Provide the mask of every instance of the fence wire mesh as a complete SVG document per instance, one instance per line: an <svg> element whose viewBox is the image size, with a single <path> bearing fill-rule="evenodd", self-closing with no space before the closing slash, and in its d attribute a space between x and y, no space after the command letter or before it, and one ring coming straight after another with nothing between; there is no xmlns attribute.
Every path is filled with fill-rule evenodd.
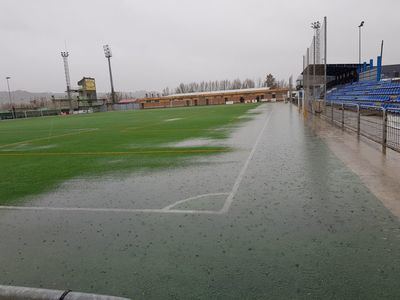
<svg viewBox="0 0 400 300"><path fill-rule="evenodd" d="M360 134L376 142L381 143L383 140L383 129L384 123L382 110L374 108L368 108L360 110Z"/></svg>
<svg viewBox="0 0 400 300"><path fill-rule="evenodd" d="M387 114L387 146L392 149L395 150L400 151L400 110L392 110L394 111L389 111Z"/></svg>
<svg viewBox="0 0 400 300"><path fill-rule="evenodd" d="M361 104L362 105L333 102L326 102L321 112L321 116L326 120L339 127L350 130L356 133L380 144L385 148L387 147L393 150L400 152L400 108L386 110L383 108L369 106Z"/></svg>

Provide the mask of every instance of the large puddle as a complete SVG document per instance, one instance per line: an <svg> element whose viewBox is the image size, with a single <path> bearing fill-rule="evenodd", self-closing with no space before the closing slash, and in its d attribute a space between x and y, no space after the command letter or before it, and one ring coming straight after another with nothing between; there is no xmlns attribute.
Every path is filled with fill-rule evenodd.
<svg viewBox="0 0 400 300"><path fill-rule="evenodd" d="M230 147L233 151L221 154L187 160L187 165L156 171L142 171L124 175L116 174L98 178L78 178L65 182L55 190L24 202L23 206L36 207L81 208L107 208L130 209L161 209L182 200L196 198L176 208L189 207L198 207L193 202L202 202L202 208L212 210L222 205L226 197L216 196L213 194L230 193L237 177L244 163L253 147L258 136L272 107L261 106L250 112L252 119L234 128L228 139L222 140L198 139L186 140L172 145L176 147L189 147L219 145ZM207 195L200 200L196 196Z"/></svg>

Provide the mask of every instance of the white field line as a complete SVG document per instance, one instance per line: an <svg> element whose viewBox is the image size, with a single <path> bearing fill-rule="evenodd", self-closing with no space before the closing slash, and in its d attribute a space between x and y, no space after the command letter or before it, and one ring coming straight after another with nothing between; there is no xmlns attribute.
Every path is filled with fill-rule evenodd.
<svg viewBox="0 0 400 300"><path fill-rule="evenodd" d="M11 146L33 142L38 141L61 137L73 135L77 135L77 134L90 132L98 130L98 128L91 128L89 129L77 129L77 131L72 132L59 135L50 136L39 138L28 140L18 142L2 145L0 145L0 148L5 148Z"/></svg>
<svg viewBox="0 0 400 300"><path fill-rule="evenodd" d="M184 119L182 118L170 118L172 119L167 119L163 121L165 122L172 122Z"/></svg>
<svg viewBox="0 0 400 300"><path fill-rule="evenodd" d="M171 214L197 214L220 215L227 213L229 210L235 197L246 172L264 132L271 118L273 109L269 114L262 129L258 135L255 143L238 176L230 193L216 193L199 195L178 201L161 209L140 209L118 208L91 208L69 207L42 207L20 206L0 206L0 210L39 211L57 211L80 212L100 212L131 213L148 213ZM203 210L185 210L171 209L180 204L194 200L211 196L219 196L221 195L228 195L221 210L217 211Z"/></svg>
<svg viewBox="0 0 400 300"><path fill-rule="evenodd" d="M223 207L220 211L222 214L228 212L232 204L233 200L236 195L240 185L251 161L253 157L257 147L270 120L273 112L273 109L269 114L268 118L266 119L265 123L258 136L249 155L238 176L231 191L226 200Z"/></svg>
<svg viewBox="0 0 400 300"><path fill-rule="evenodd" d="M140 209L118 208L97 208L63 207L45 207L15 206L0 206L0 210L9 210L32 211L58 211L81 212L106 212L125 213L123 212L130 213L150 213L171 214L169 213L178 214L211 214L216 215L221 214L220 211L196 210L175 210L169 209L171 210L159 209Z"/></svg>
<svg viewBox="0 0 400 300"><path fill-rule="evenodd" d="M180 204L194 200L195 200L208 197L215 196L225 196L230 194L228 193L209 193L211 194L206 194L200 195L193 197L192 197L178 201L170 205L163 208L162 210L170 210L174 207Z"/></svg>

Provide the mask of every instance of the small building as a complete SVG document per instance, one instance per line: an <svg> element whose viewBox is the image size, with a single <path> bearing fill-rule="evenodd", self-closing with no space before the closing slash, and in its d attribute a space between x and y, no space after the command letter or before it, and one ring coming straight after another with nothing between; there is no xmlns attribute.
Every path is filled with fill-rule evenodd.
<svg viewBox="0 0 400 300"><path fill-rule="evenodd" d="M96 100L97 98L96 88L95 79L90 77L84 77L77 83L79 87L80 85L79 91L78 89L80 99L83 100Z"/></svg>
<svg viewBox="0 0 400 300"><path fill-rule="evenodd" d="M84 77L78 82L78 86L80 87L77 91L79 95L77 98L78 107L77 108L78 111L106 111L106 99L98 99L96 89L95 79L91 77Z"/></svg>
<svg viewBox="0 0 400 300"><path fill-rule="evenodd" d="M70 90L71 100L68 97L56 99L53 97L52 101L57 109L63 113L81 112L84 111L106 111L106 99L98 99L96 89L95 79L91 77L84 77L77 83L80 88L74 88Z"/></svg>
<svg viewBox="0 0 400 300"><path fill-rule="evenodd" d="M271 89L266 87L264 88L257 88L233 90L227 90L207 92L202 92L182 94L177 94L159 97L151 97L139 99L137 100L142 109L151 108L159 108L182 107L194 106L215 105L230 104L243 103L260 102L283 101L287 98L288 88L276 89Z"/></svg>

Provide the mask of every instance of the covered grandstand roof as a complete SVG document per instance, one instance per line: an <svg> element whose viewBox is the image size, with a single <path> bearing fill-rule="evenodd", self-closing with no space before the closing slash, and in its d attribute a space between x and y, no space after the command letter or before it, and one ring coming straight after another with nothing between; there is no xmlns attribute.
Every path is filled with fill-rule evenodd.
<svg viewBox="0 0 400 300"><path fill-rule="evenodd" d="M327 76L338 76L356 71L359 66L359 64L327 64ZM318 64L316 65L315 66L315 71L316 75L324 75L324 65L322 64ZM302 75L303 75L308 72L313 75L314 71L314 65L311 64L303 70Z"/></svg>
<svg viewBox="0 0 400 300"><path fill-rule="evenodd" d="M395 64L397 65L386 65L382 66L382 78L399 78L400 76L400 64Z"/></svg>

